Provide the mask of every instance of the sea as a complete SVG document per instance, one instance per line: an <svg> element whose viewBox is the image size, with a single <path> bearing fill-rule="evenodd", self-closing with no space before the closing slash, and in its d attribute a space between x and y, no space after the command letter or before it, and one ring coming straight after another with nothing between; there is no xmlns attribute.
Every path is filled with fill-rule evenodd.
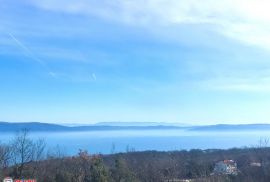
<svg viewBox="0 0 270 182"><path fill-rule="evenodd" d="M76 155L81 150L86 150L91 154L107 154L123 152L142 151L150 151L148 150L163 151L190 150L193 149L224 149L235 148L256 147L262 145L268 145L268 140L270 137L270 131L236 131L238 130L230 131L194 131L179 129L159 129L155 130L151 129L152 130L114 130L74 132L33 132L29 133L29 137L34 140L43 139L46 143L46 149L50 152L57 151L67 156ZM0 133L0 143L10 143L14 138L17 133L9 132Z"/></svg>

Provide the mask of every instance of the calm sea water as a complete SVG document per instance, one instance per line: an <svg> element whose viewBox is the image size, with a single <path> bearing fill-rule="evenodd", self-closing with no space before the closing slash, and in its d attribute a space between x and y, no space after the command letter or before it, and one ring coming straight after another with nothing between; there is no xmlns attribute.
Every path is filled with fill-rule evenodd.
<svg viewBox="0 0 270 182"><path fill-rule="evenodd" d="M186 149L224 149L236 147L249 147L258 145L261 138L265 139L270 137L270 131L241 131L219 132L197 132L181 130L166 130L136 130L104 131L73 132L34 132L30 134L30 137L34 139L41 138L45 139L49 150L54 150L57 145L64 154L69 155L77 154L79 149L87 150L91 153L101 153L106 154L114 152L124 152L127 150L133 150L138 151L151 150L166 151ZM7 142L14 138L15 133L1 133L0 138L1 142Z"/></svg>

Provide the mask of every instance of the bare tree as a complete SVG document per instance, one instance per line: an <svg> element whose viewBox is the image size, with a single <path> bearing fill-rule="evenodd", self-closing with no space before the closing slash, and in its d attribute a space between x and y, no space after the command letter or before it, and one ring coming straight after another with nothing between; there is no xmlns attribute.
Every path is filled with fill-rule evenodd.
<svg viewBox="0 0 270 182"><path fill-rule="evenodd" d="M38 139L38 140L34 142L34 151L33 160L35 161L39 161L45 158L44 152L46 147L46 143L44 139Z"/></svg>
<svg viewBox="0 0 270 182"><path fill-rule="evenodd" d="M54 146L56 147L50 148L48 149L46 158L49 159L60 159L66 157L67 155L65 151L65 148L64 148L59 145Z"/></svg>
<svg viewBox="0 0 270 182"><path fill-rule="evenodd" d="M5 144L0 144L0 168L2 169L8 167L10 158L10 146Z"/></svg>
<svg viewBox="0 0 270 182"><path fill-rule="evenodd" d="M0 178L4 178L2 177L6 176L6 169L8 168L10 160L10 146L6 144L0 144Z"/></svg>
<svg viewBox="0 0 270 182"><path fill-rule="evenodd" d="M269 142L269 138L263 138L261 137L259 141L258 149L259 148L264 148L268 147Z"/></svg>
<svg viewBox="0 0 270 182"><path fill-rule="evenodd" d="M46 145L44 140L40 139L35 142L29 136L29 131L25 129L17 133L16 137L14 139L11 143L11 147L12 161L15 166L15 176L18 177L22 177L23 172L26 164L32 162L36 162L42 159L44 155L45 145ZM37 163L33 168L33 174L36 169Z"/></svg>

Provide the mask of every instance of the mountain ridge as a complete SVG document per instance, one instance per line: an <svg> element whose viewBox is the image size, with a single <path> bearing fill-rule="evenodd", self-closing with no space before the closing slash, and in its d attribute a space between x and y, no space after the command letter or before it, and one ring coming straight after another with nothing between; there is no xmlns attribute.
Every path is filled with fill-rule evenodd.
<svg viewBox="0 0 270 182"><path fill-rule="evenodd" d="M133 125L129 122L125 124L119 125L113 125L105 122L89 125L68 126L60 124L45 123L39 122L24 122L20 123L8 122L0 121L0 132L10 132L17 131L25 129L32 131L57 132L80 131L88 131L111 130L140 130L175 129L179 129L197 132L204 131L210 132L213 131L222 131L245 130L270 130L270 124L226 124L206 125L194 126L168 125L171 123L159 123L151 122L151 125L145 125L148 123L138 123L138 125Z"/></svg>

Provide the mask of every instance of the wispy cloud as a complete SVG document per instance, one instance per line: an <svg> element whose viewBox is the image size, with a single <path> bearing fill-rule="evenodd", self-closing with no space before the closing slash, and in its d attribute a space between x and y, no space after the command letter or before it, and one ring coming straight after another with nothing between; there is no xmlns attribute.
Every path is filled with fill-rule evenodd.
<svg viewBox="0 0 270 182"><path fill-rule="evenodd" d="M195 77L208 77L207 81L199 83L210 89L254 91L269 90L261 85L269 83L260 79L247 77L252 72L261 72L252 66L257 65L269 68L268 55L261 58L257 56L250 57L250 55L262 54L254 52L249 54L249 47L244 51L236 45L235 40L241 43L270 49L270 15L267 8L270 2L263 0L254 1L250 0L223 0L219 1L209 0L202 1L196 0L139 0L135 1L129 0L106 0L102 1L88 0L60 0L56 1L50 0L32 0L27 2L39 8L37 11L39 16L34 16L30 10L20 22L8 21L9 28L13 34L8 35L26 55L40 64L46 65L44 61L51 64L54 71L48 70L48 75L55 78L84 81L92 81L98 79L92 71L103 72L101 76L107 75L108 79L116 79L116 69L122 69L127 60L132 59L130 66L131 72L125 73L129 79L136 76L135 72L144 72L136 69L139 67L146 68L162 72L164 70L158 66L154 69L153 66L166 62L167 73L171 74L180 79L189 82ZM199 49L191 47L182 55L174 45L191 45L193 41ZM18 37L22 37L35 45L28 48ZM210 52L204 52L209 42L213 43ZM58 17L59 25L50 21L51 17ZM219 53L213 53L218 48L226 57L221 59ZM173 51L164 44L165 38L172 48L178 51ZM159 80L158 74L147 79ZM186 68L183 75L178 72L180 68ZM247 74L242 72L247 66L250 70ZM138 33L125 34L135 29ZM68 17L69 22L63 21L63 17ZM133 46L133 34L137 42ZM115 45L115 41L124 41L120 44ZM39 23L39 18L48 23ZM17 31L26 26L26 31ZM82 71L77 67L81 67L88 70ZM121 53L124 44L125 54ZM72 46L75 39L77 46ZM180 38L182 42L174 42ZM231 71L230 67L238 67ZM239 79L239 75L247 80ZM91 23L84 23L91 19ZM68 34L63 38L61 34ZM256 79L260 84L254 83ZM105 29L110 25L110 30ZM115 37L112 42L110 37ZM157 46L163 48L157 50ZM222 38L216 40L217 36ZM229 81L227 75L231 76ZM68 14L63 16L63 12ZM224 49L223 45L228 46Z"/></svg>
<svg viewBox="0 0 270 182"><path fill-rule="evenodd" d="M56 1L52 0L32 0L32 3L44 9L55 11L62 11L68 13L95 16L111 21L115 21L136 26L143 26L151 28L155 25L158 26L174 26L178 24L204 24L215 25L213 27L214 31L226 36L240 41L247 44L256 45L261 47L270 49L270 35L269 31L270 27L270 14L267 8L270 6L270 2L266 0L245 0L222 0L218 1L214 0L207 0L203 1L195 0L139 0L135 1L129 0L124 1L120 0L111 1L109 0L100 1L90 0L69 0L71 1L60 0Z"/></svg>
<svg viewBox="0 0 270 182"><path fill-rule="evenodd" d="M21 108L20 113L15 114L20 118L35 120L74 120L78 121L91 120L134 120L162 120L191 121L203 119L207 121L247 119L248 121L268 118L270 87L270 17L268 0L128 0L25 0L21 1L13 0L4 0L0 7L0 80L3 87L0 91L0 99L7 101L19 97L19 102L3 102L0 114L8 118L14 116L14 108ZM24 62L26 55L30 62Z"/></svg>

